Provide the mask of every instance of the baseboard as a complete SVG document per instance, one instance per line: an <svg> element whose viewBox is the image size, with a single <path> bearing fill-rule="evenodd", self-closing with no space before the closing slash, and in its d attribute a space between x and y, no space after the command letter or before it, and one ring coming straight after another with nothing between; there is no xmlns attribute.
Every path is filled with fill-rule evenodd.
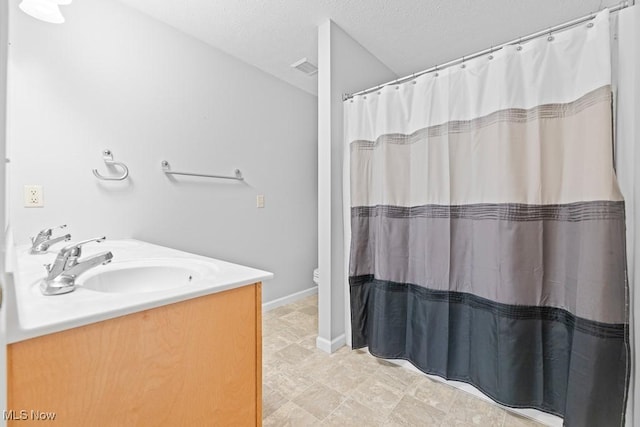
<svg viewBox="0 0 640 427"><path fill-rule="evenodd" d="M345 345L346 341L345 334L342 334L330 341L324 338L318 336L316 339L316 347L321 350L327 353L332 353Z"/></svg>
<svg viewBox="0 0 640 427"><path fill-rule="evenodd" d="M262 304L262 309L263 313L274 309L281 306L293 303L297 301L312 295L317 294L318 290L317 285L312 287L274 300Z"/></svg>

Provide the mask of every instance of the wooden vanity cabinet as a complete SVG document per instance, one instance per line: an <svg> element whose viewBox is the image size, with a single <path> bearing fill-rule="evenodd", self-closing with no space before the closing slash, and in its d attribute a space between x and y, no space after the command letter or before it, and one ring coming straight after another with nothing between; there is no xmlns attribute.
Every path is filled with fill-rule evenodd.
<svg viewBox="0 0 640 427"><path fill-rule="evenodd" d="M8 425L111 426L260 426L262 401L261 282L250 285L159 307L15 343L8 346L8 419ZM54 422L30 419L47 412L56 413Z"/></svg>

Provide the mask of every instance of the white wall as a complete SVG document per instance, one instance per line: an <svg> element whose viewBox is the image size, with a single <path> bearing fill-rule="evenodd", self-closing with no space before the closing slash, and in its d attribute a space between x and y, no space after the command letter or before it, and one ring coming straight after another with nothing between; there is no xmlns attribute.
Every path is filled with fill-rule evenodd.
<svg viewBox="0 0 640 427"><path fill-rule="evenodd" d="M616 163L616 170L620 188L625 199L626 217L627 259L627 276L629 285L631 360L630 383L627 410L626 426L640 425L640 353L638 347L640 340L640 316L637 311L640 306L640 293L637 286L640 281L640 207L640 171L637 167L640 163L640 123L638 123L638 113L640 109L640 84L638 78L640 71L640 6L635 5L620 12L618 18L618 47L617 64L614 60L613 65L617 70Z"/></svg>
<svg viewBox="0 0 640 427"><path fill-rule="evenodd" d="M115 1L83 0L61 8L67 23L58 26L38 21L17 10L18 0L10 0L10 73L8 135L11 188L11 219L17 243L24 243L41 228L65 223L74 240L103 235L113 239L130 237L273 271L277 277L264 285L263 301L270 301L312 287L312 272L317 260L317 229L316 98ZM106 148L112 149L116 161L127 163L132 174L125 182L102 182L93 177L91 168L107 172L100 153ZM160 161L167 159L174 169L229 175L235 167L242 170L246 183L200 178L178 177L172 181L161 172ZM24 184L43 184L45 208L23 208L22 190ZM265 194L265 209L256 209L257 194Z"/></svg>
<svg viewBox="0 0 640 427"><path fill-rule="evenodd" d="M319 26L319 43L318 132L319 192L318 231L319 235L318 250L320 275L319 296L319 334L317 342L318 347L329 353L345 344L345 291L348 287L345 266L349 254L344 250L343 205L342 200L343 149L344 151L342 94L354 92L397 77L392 71L333 22L329 20Z"/></svg>

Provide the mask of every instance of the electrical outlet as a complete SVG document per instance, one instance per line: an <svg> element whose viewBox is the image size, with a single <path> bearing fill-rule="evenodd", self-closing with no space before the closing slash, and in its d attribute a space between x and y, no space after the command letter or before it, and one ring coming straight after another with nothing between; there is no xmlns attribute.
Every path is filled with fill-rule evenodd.
<svg viewBox="0 0 640 427"><path fill-rule="evenodd" d="M43 189L41 185L24 185L24 207L44 207L43 198Z"/></svg>
<svg viewBox="0 0 640 427"><path fill-rule="evenodd" d="M264 195L257 195L256 200L256 207L259 208L264 208Z"/></svg>

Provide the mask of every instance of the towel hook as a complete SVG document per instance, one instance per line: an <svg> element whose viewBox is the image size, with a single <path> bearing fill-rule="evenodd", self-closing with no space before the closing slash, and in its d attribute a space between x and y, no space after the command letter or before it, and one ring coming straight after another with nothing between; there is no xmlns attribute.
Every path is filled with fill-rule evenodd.
<svg viewBox="0 0 640 427"><path fill-rule="evenodd" d="M128 167L124 164L120 162L115 162L113 159L113 154L109 149L105 149L102 154L103 154L103 160L107 166L116 166L122 168L123 172L121 176L109 177L104 176L99 173L97 169L92 169L93 173L98 179L108 181L120 181L124 180L128 177L129 173Z"/></svg>

